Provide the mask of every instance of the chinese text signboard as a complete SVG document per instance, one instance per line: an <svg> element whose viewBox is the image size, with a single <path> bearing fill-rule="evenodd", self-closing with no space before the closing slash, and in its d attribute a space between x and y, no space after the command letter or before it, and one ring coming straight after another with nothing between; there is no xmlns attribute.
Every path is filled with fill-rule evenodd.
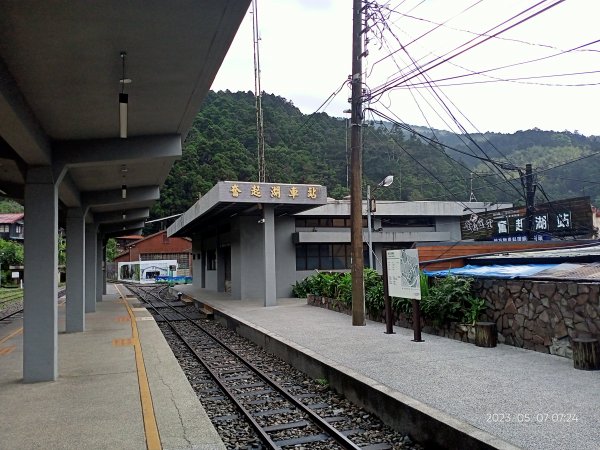
<svg viewBox="0 0 600 450"><path fill-rule="evenodd" d="M592 235L592 215L589 197L558 201L548 204L536 205L532 218L533 222L532 230L536 240L545 240L554 237ZM461 227L462 239L509 241L527 240L528 222L524 208L513 208L482 213L474 213L461 219Z"/></svg>
<svg viewBox="0 0 600 450"><path fill-rule="evenodd" d="M273 183L231 182L228 181L219 183L219 200L228 202L277 203L325 204L327 200L327 192L324 186L317 185Z"/></svg>
<svg viewBox="0 0 600 450"><path fill-rule="evenodd" d="M403 250L387 250L387 262L388 290L389 296L395 297L417 299L421 299L420 280L418 249L407 249Z"/></svg>

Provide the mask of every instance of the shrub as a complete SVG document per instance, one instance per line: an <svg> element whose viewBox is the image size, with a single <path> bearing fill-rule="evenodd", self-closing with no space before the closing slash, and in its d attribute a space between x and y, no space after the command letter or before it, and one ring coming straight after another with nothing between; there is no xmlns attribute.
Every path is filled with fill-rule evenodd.
<svg viewBox="0 0 600 450"><path fill-rule="evenodd" d="M485 308L485 301L472 296L471 291L472 279L451 276L439 279L430 287L427 295L421 298L421 309L425 317L431 319L436 326L441 326L453 322L461 322L473 324L479 317L481 313Z"/></svg>
<svg viewBox="0 0 600 450"><path fill-rule="evenodd" d="M453 321L474 324L485 309L485 301L471 295L472 279L450 276L439 279L429 287L429 278L421 272L420 276L421 296L420 306L424 317L432 321L435 326L445 325ZM340 300L345 306L350 306L352 302L352 284L351 273L320 272L295 283L292 287L292 294L297 297L306 297L308 293ZM382 314L384 309L384 294L382 277L373 269L365 269L364 275L365 297L365 308L373 318ZM403 313L410 322L412 316L412 299L391 297L392 307L397 313Z"/></svg>
<svg viewBox="0 0 600 450"><path fill-rule="evenodd" d="M343 273L339 280L338 291L338 297L341 302L346 306L350 306L352 302L352 278L350 273Z"/></svg>

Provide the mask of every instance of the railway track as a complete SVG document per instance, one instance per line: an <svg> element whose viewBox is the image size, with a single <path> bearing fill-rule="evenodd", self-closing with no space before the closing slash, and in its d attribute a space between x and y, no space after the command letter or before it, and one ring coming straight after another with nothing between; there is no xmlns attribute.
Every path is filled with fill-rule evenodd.
<svg viewBox="0 0 600 450"><path fill-rule="evenodd" d="M11 318L18 318L14 316L16 316L23 313L22 298L20 299L15 299L7 300L0 302L0 322L7 320ZM65 295L66 289L60 289L57 294L57 298L59 298L64 295ZM8 304L8 307L4 306Z"/></svg>
<svg viewBox="0 0 600 450"><path fill-rule="evenodd" d="M377 450L420 447L411 443L409 438L389 429L367 413L360 410L328 389L324 380L309 380L304 375L291 374L295 369L265 353L257 347L211 321L201 320L197 311L168 296L166 287L143 287L127 285L130 291L143 301L154 315L180 362L207 411L216 406L212 419L218 431L225 430L225 442L230 444L230 448L279 448L331 449L335 448ZM234 425L236 432L227 431L227 423L241 420L250 426ZM249 446L241 445L240 440ZM283 364L287 369L280 369Z"/></svg>
<svg viewBox="0 0 600 450"><path fill-rule="evenodd" d="M11 318L18 318L14 316L16 316L23 313L23 309L21 308L16 311L10 313L1 317L0 318L0 322L3 321L7 320Z"/></svg>

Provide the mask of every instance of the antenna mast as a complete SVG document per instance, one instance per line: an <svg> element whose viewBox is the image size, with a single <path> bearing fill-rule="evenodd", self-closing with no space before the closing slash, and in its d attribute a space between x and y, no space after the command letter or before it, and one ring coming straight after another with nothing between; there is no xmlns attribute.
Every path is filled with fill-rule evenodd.
<svg viewBox="0 0 600 450"><path fill-rule="evenodd" d="M476 202L477 200L474 193L473 188L473 172L471 172L470 175L470 197L469 201L472 202Z"/></svg>
<svg viewBox="0 0 600 450"><path fill-rule="evenodd" d="M258 182L264 182L266 177L265 164L264 128L263 123L262 98L262 94L260 78L259 35L257 4L258 0L252 0L253 22L253 34L254 56L255 99L256 116L257 138L258 177Z"/></svg>

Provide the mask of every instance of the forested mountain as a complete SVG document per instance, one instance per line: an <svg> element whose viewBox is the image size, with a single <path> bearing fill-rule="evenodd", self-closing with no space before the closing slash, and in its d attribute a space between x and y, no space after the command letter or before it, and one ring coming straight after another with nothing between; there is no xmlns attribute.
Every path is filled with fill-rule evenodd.
<svg viewBox="0 0 600 450"><path fill-rule="evenodd" d="M600 190L594 176L600 164L597 156L585 157L600 150L600 141L595 137L589 138L576 133L543 131L536 129L509 134L489 133L472 135L470 139L435 129L435 138L455 151L431 142L422 136L432 136L432 131L417 127L411 132L396 125L367 122L363 131L364 140L363 163L364 184L375 185L387 175L393 174L396 182L388 188L377 191L377 198L401 200L468 200L470 195L470 175L473 171L473 190L478 201L523 203L519 179L510 187L494 165L468 155L504 162L504 176L511 178L518 177L518 171L506 169L512 165L523 166L531 162L535 172L579 158L584 158L552 170L540 171L538 180L551 200L586 195L600 200ZM252 92L214 92L210 91L184 144L182 159L175 164L161 192L161 198L152 211L153 219L183 212L220 180L253 181L257 179L257 150L255 100ZM316 183L326 185L330 197L341 198L348 194L347 179L350 134L345 119L331 117L324 113L305 115L289 101L276 95L264 94L262 100L263 106L267 181L286 183Z"/></svg>

